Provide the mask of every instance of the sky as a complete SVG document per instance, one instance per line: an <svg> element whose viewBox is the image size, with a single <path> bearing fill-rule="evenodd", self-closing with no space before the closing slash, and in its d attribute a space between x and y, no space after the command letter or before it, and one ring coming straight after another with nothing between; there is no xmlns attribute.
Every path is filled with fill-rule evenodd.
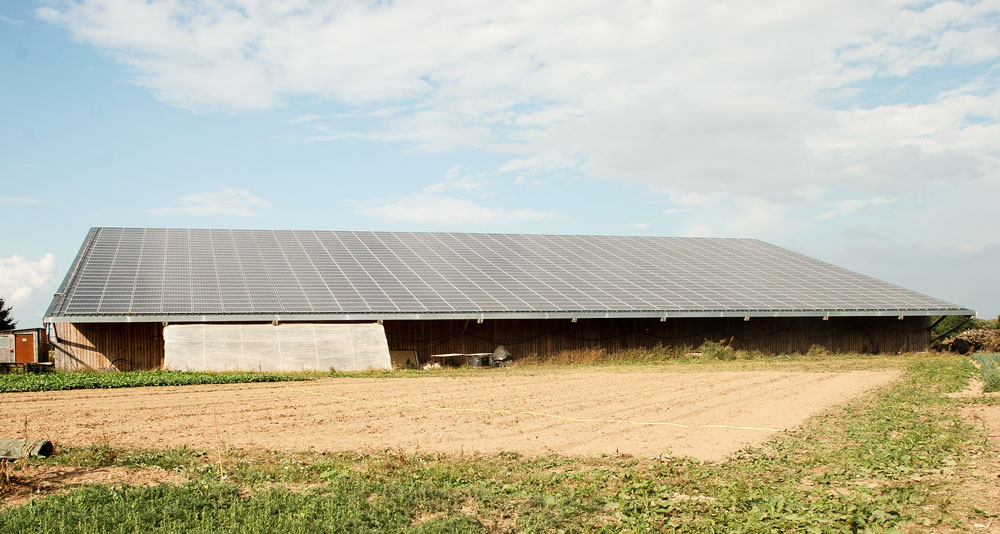
<svg viewBox="0 0 1000 534"><path fill-rule="evenodd" d="M46 308L91 226L424 231L740 237L763 240L978 311L980 317L996 317L1000 306L1000 0L957 2L842 0L727 2L696 0L407 1L11 0L0 3L0 208L6 227L0 242L0 291L22 327L40 326Z"/></svg>

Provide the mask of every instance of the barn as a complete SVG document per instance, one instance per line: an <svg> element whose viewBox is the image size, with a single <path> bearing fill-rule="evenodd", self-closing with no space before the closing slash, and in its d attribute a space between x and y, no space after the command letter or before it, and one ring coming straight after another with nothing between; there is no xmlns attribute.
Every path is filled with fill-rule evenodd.
<svg viewBox="0 0 1000 534"><path fill-rule="evenodd" d="M738 348L774 353L803 352L817 344L832 351L885 352L927 350L933 316L974 314L971 310L753 239L463 233L129 228L91 228L44 317L57 367L111 369L201 368L206 369L350 369L388 367L387 352L413 354L421 363L434 354L491 352L500 344L516 356L595 348L613 351L656 346L697 346L706 340L725 340Z"/></svg>

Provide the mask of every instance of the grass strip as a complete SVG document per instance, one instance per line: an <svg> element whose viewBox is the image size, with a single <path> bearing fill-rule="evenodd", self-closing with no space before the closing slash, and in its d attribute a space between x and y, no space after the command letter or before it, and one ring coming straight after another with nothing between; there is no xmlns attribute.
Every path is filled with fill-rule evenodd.
<svg viewBox="0 0 1000 534"><path fill-rule="evenodd" d="M135 387L154 386L172 386L206 384L217 384L308 380L313 377L306 375L282 374L251 372L210 372L154 370L150 371L104 372L76 371L72 372L14 373L0 375L0 393L16 392Z"/></svg>
<svg viewBox="0 0 1000 534"><path fill-rule="evenodd" d="M81 465L154 465L186 473L187 483L177 486L93 486L35 500L0 513L0 524L14 532L223 532L278 531L285 533L334 532L745 532L892 532L901 529L963 529L968 515L952 501L954 475L968 460L968 452L981 444L981 437L958 417L958 402L942 395L962 388L974 370L970 359L936 356L911 361L900 381L860 400L815 417L798 430L783 433L761 448L747 449L724 463L703 463L687 458L520 456L509 452L492 455L415 455L385 451L366 454L271 453L258 451L138 451L100 447L72 449L50 460Z"/></svg>
<svg viewBox="0 0 1000 534"><path fill-rule="evenodd" d="M532 376L581 371L634 373L643 372L672 372L763 371L775 370L786 371L829 372L887 369L904 367L910 363L927 359L925 354L873 355L854 353L829 354L822 356L803 354L764 355L753 353L740 353L738 358L725 360L696 355L667 359L635 357L630 352L624 357L619 353L611 353L614 357L603 360L551 360L541 361L529 359L515 360L514 364L506 367L474 368L466 366L419 369L369 370L344 372L339 370L319 376L348 379L357 378L382 378L386 379L440 377L459 377Z"/></svg>
<svg viewBox="0 0 1000 534"><path fill-rule="evenodd" d="M983 392L995 392L1000 391L1000 369L997 368L1000 363L1000 354L992 353L993 354L979 353L974 356L975 360L979 363L984 385Z"/></svg>

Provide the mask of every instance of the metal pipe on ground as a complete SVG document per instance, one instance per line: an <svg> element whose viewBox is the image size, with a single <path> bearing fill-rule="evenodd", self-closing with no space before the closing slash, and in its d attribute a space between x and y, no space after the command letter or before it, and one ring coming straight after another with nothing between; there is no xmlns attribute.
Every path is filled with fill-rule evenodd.
<svg viewBox="0 0 1000 534"><path fill-rule="evenodd" d="M0 438L0 459L12 460L30 456L45 457L52 455L54 448L52 442L45 440L35 440L26 442L26 440L17 438L13 439L4 438Z"/></svg>

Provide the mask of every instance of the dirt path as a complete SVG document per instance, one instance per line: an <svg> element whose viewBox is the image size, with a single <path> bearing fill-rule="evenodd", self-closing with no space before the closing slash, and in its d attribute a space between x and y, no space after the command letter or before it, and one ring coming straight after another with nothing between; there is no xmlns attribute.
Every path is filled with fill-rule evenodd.
<svg viewBox="0 0 1000 534"><path fill-rule="evenodd" d="M898 377L898 370L838 372L787 372L759 371L679 373L585 371L536 376L437 377L385 379L323 379L310 382L0 394L0 436L22 436L26 417L29 436L49 438L58 444L110 444L115 446L226 448L257 448L290 451L394 449L404 451L458 453L516 451L527 454L580 454L685 455L716 461L746 446L762 443L777 431L801 424L809 415L841 403Z"/></svg>

